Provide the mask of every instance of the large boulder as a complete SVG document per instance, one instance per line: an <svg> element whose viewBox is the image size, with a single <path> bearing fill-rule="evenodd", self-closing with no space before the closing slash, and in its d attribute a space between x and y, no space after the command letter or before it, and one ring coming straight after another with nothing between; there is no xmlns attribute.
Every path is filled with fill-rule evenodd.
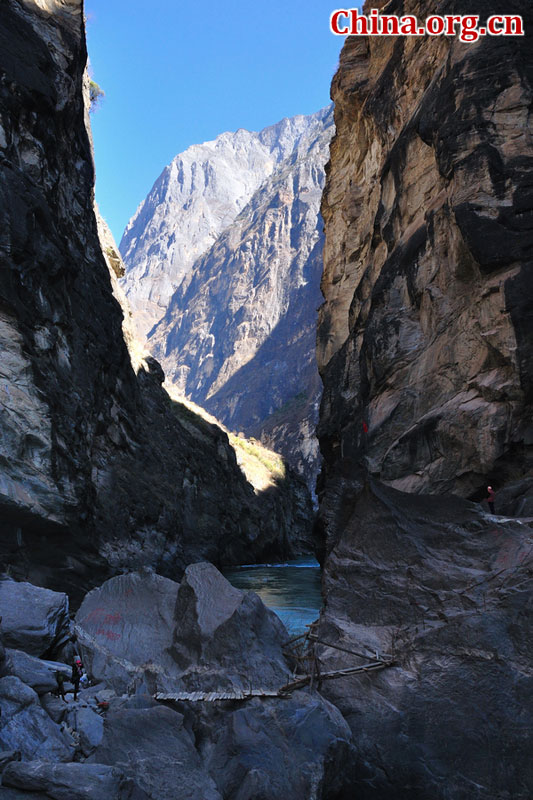
<svg viewBox="0 0 533 800"><path fill-rule="evenodd" d="M75 748L72 738L53 721L40 704L38 695L15 676L0 678L0 748L20 751L23 759L43 759L62 762L72 760Z"/></svg>
<svg viewBox="0 0 533 800"><path fill-rule="evenodd" d="M86 669L97 680L104 681L118 691L124 691L142 679L143 672L142 667L173 665L167 651L171 645L174 625L174 611L179 584L146 570L139 573L131 573L112 578L86 595L76 615L76 626L80 648Z"/></svg>
<svg viewBox="0 0 533 800"><path fill-rule="evenodd" d="M0 774L8 764L14 761L20 761L21 755L20 751L14 750L2 750L0 753Z"/></svg>
<svg viewBox="0 0 533 800"><path fill-rule="evenodd" d="M50 651L69 635L69 605L67 595L38 587L26 582L18 582L3 578L0 582L0 603L1 629L4 646L22 650L29 654L40 657Z"/></svg>
<svg viewBox="0 0 533 800"><path fill-rule="evenodd" d="M24 683L36 691L40 695L57 690L56 672L61 672L67 681L71 677L71 669L63 663L44 660L29 655L22 651L8 648L6 652L6 658L1 671L2 675L13 675L17 677Z"/></svg>
<svg viewBox="0 0 533 800"><path fill-rule="evenodd" d="M217 689L239 687L277 688L286 682L289 672L281 648L288 634L277 616L266 608L256 594L235 589L210 563L200 563L188 567L181 585L148 571L115 577L87 595L76 616L76 627L81 654L90 675L120 693L136 691L171 691L175 689Z"/></svg>
<svg viewBox="0 0 533 800"><path fill-rule="evenodd" d="M109 766L82 763L54 764L39 761L11 764L3 771L2 785L32 792L43 792L49 798L56 800L148 800L147 795L122 776L119 771ZM36 795L31 794L31 799Z"/></svg>
<svg viewBox="0 0 533 800"><path fill-rule="evenodd" d="M235 589L209 562L188 566L179 588L175 613L175 630L172 655L181 671L181 684L192 689L212 689L230 687L278 688L287 681L289 670L282 653L282 646L288 638L287 631L277 616L265 606L256 594Z"/></svg>
<svg viewBox="0 0 533 800"><path fill-rule="evenodd" d="M325 563L323 581L326 603L318 631L318 639L367 656L363 659L326 645L317 646L323 672L353 667L379 656L392 664L378 672L323 681L323 693L342 710L353 732L360 767L368 779L357 783L358 799L367 800L384 797L471 800L493 797L528 800L533 786L533 768L530 756L533 721L533 681L529 667L533 645L533 608L531 602L533 563L533 533L528 525L483 514L474 504L454 497L412 496L370 481L356 501Z"/></svg>
<svg viewBox="0 0 533 800"><path fill-rule="evenodd" d="M221 800L221 795L202 764L190 734L183 728L183 715L161 706L153 708L136 709L128 708L109 713L105 721L104 738L89 761L117 766L129 776L154 800Z"/></svg>
<svg viewBox="0 0 533 800"><path fill-rule="evenodd" d="M238 800L285 800L290 797L299 800L353 797L347 791L350 785L350 767L355 761L350 729L337 709L318 695L296 692L292 698L269 700L254 699L235 709L212 713L210 719L212 744L206 751L208 768L223 796Z"/></svg>

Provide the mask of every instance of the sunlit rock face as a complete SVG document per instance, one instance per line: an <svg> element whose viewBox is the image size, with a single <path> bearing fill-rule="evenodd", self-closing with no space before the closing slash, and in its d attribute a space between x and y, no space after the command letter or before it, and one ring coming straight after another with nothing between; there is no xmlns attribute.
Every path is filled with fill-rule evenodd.
<svg viewBox="0 0 533 800"><path fill-rule="evenodd" d="M225 432L174 402L162 388L163 372L155 360L135 350L128 311L120 309L121 293L112 284L122 267L114 243L105 237L100 242L93 197L94 174L87 111L86 49L81 1L8 0L0 5L0 343L0 562L14 576L70 591L73 597L115 571L148 564L174 576L198 558L227 563L288 555L295 514L302 523L302 498L293 499L288 478L257 494L240 469Z"/></svg>
<svg viewBox="0 0 533 800"><path fill-rule="evenodd" d="M226 132L211 141L189 147L185 152L178 154L164 170L124 231L120 249L127 266L127 272L123 284L141 336L146 337L151 329L163 316L175 291L189 274L196 260L210 249L222 232L231 225L266 179L273 175L284 161L296 153L301 142L308 137L310 130L316 131L324 114L320 112L311 117L299 116L284 120L257 133L241 129L234 133Z"/></svg>
<svg viewBox="0 0 533 800"><path fill-rule="evenodd" d="M320 427L321 447L326 460L326 481L364 462L369 472L393 487L410 492L453 492L470 497L488 483L501 484L531 469L532 426L531 273L532 220L531 49L528 38L485 37L470 45L451 37L347 39L332 89L336 127L322 209L326 230L322 288L325 297L318 332L318 363L325 385ZM470 13L466 3L411 1L401 7L401 13ZM526 31L531 5L515 0L508 11L525 15ZM484 3L483 14L498 14L497 2ZM395 14L401 6L393 1L386 9Z"/></svg>
<svg viewBox="0 0 533 800"><path fill-rule="evenodd" d="M322 268L323 235L319 208L329 144L333 131L332 110L328 108L311 116L289 118L256 134L241 130L223 134L214 141L189 148L167 167L126 229L120 248L128 268L123 284L141 331L148 334L147 346L163 365L167 378L185 395L206 408L230 428L256 437L283 454L313 488L318 467L318 445L314 434L321 389L315 358L316 312L321 300L319 285Z"/></svg>

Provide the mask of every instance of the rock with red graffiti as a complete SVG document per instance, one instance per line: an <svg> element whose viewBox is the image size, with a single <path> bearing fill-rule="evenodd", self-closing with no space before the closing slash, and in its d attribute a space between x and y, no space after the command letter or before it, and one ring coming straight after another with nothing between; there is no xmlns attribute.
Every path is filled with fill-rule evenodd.
<svg viewBox="0 0 533 800"><path fill-rule="evenodd" d="M122 691L143 680L144 668L155 664L159 670L166 665L173 666L167 651L172 642L174 623L174 610L179 584L146 570L112 578L86 596L76 616L79 646L84 664L90 676L111 686L117 691Z"/></svg>

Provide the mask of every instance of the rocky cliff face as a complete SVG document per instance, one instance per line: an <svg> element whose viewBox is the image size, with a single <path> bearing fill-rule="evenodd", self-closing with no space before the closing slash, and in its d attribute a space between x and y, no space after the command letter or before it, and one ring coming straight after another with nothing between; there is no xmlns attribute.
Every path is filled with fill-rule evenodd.
<svg viewBox="0 0 533 800"><path fill-rule="evenodd" d="M0 210L2 217L0 240L0 337L3 356L0 368L0 471L1 559L15 575L72 590L73 595L111 571L149 562L161 571L174 574L199 555L217 562L241 560L287 549L291 522L279 508L276 500L282 485L258 495L244 478L225 433L172 401L161 388L162 370L152 358L137 360L135 372L122 335L123 312L113 295L109 271L101 249L93 206L93 166L83 93L86 56L81 0L10 0L2 4L0 35ZM116 268L111 247L107 261Z"/></svg>
<svg viewBox="0 0 533 800"><path fill-rule="evenodd" d="M471 497L489 482L499 485L531 468L531 271L529 267L533 242L531 176L531 68L529 39L484 37L472 46L447 37L362 39L348 38L333 88L337 134L332 146L328 180L322 210L327 230L323 290L326 301L320 316L318 358L325 385L320 437L329 476L363 462L370 473L392 486L410 492L452 492ZM425 2L388 3L390 13L453 13L464 10L461 3L441 2L430 10ZM517 0L509 5L509 13L529 14L529 6ZM493 2L483 6L483 14L498 13Z"/></svg>
<svg viewBox="0 0 533 800"><path fill-rule="evenodd" d="M206 408L230 428L258 438L283 454L314 489L318 465L318 446L314 433L320 395L320 383L315 361L316 310L320 302L319 284L322 267L322 223L319 212L327 149L333 130L331 108L313 115L285 120L257 134L245 131L219 136L215 141L192 147L176 158L164 172L126 230L121 247L128 269L122 285L145 330L161 316L162 320L148 335L147 346L163 365L168 378L185 395Z"/></svg>
<svg viewBox="0 0 533 800"><path fill-rule="evenodd" d="M167 166L127 226L120 245L121 252L127 265L127 272L123 283L141 338L145 337L166 312L173 294L190 272L196 260L206 253L224 230L230 226L265 180L275 173L281 164L297 150L300 142L320 123L323 112L309 117L299 116L284 120L257 133L241 129L234 133L225 132L212 141L190 147Z"/></svg>
<svg viewBox="0 0 533 800"><path fill-rule="evenodd" d="M532 713L527 662L530 654L531 518L514 521L492 516L463 498L478 499L488 482L499 488L496 511L528 509L527 492L531 490L531 323L533 289L531 282L533 151L530 126L533 68L530 40L487 37L470 46L452 38L352 38L347 39L333 86L336 127L322 208L326 229L325 262L317 354L324 385L319 432L325 466L321 479L319 523L325 554L324 585L326 604L318 636L345 649L318 648L323 670L368 662L379 672L328 682L325 694L340 706L352 729L358 753L358 798L529 798L533 779L523 760ZM385 8L391 14L463 14L472 12L467 2L390 1ZM522 14L527 32L533 25L530 3L514 0L505 11ZM495 2L487 2L482 14L499 14Z"/></svg>

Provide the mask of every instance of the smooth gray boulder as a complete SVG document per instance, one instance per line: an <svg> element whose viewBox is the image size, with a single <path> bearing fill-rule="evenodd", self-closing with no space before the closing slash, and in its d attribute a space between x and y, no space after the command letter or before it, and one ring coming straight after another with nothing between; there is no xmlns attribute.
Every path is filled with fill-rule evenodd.
<svg viewBox="0 0 533 800"><path fill-rule="evenodd" d="M242 591L233 587L211 563L199 563L187 567L178 592L175 614L175 633L171 654L182 672L180 684L191 689L243 688L279 688L288 680L289 670L282 652L282 646L288 638L287 631L277 616L265 606L255 593Z"/></svg>
<svg viewBox="0 0 533 800"><path fill-rule="evenodd" d="M73 763L65 764L53 764L39 761L12 764L7 767L2 776L3 785L32 792L45 792L46 796L55 800L148 800L146 795L112 767L99 764Z"/></svg>
<svg viewBox="0 0 533 800"><path fill-rule="evenodd" d="M6 648L6 658L1 671L2 676L9 675L14 675L40 695L57 690L56 672L61 672L68 681L71 675L71 669L63 663L43 660L19 650Z"/></svg>
<svg viewBox="0 0 533 800"><path fill-rule="evenodd" d="M67 725L79 734L79 743L80 749L84 756L89 756L102 741L104 730L104 720L102 716L92 709L85 705L78 705L67 712L65 720Z"/></svg>
<svg viewBox="0 0 533 800"><path fill-rule="evenodd" d="M223 800L213 781L206 771L195 748L191 735L183 726L183 716L177 712L162 706L145 709L124 709L108 713L105 722L103 741L90 758L90 762L114 765L130 777L154 800Z"/></svg>
<svg viewBox="0 0 533 800"><path fill-rule="evenodd" d="M147 571L120 576L111 579L87 595L75 617L79 646L85 666L92 677L103 682L118 694L136 691L152 693L156 691L170 692L176 689L224 689L235 687L277 688L287 681L289 670L280 648L289 635L276 615L265 607L257 595L236 590L212 564L201 563L188 566L181 585Z"/></svg>
<svg viewBox="0 0 533 800"><path fill-rule="evenodd" d="M23 759L47 759L53 761L68 761L73 757L75 748L72 738L55 723L41 706L38 695L15 676L0 678L0 748L8 750L20 750Z"/></svg>
<svg viewBox="0 0 533 800"><path fill-rule="evenodd" d="M39 657L44 655L69 635L69 605L67 595L38 587L26 582L18 582L8 579L0 579L0 615L2 619L0 628L4 645L10 648L22 650L31 655Z"/></svg>
<svg viewBox="0 0 533 800"><path fill-rule="evenodd" d="M112 578L86 596L76 615L76 628L83 662L89 674L97 680L104 682L120 693L132 688L136 682L142 681L143 667L151 665L173 665L167 651L171 645L174 625L174 611L179 584L146 570Z"/></svg>

